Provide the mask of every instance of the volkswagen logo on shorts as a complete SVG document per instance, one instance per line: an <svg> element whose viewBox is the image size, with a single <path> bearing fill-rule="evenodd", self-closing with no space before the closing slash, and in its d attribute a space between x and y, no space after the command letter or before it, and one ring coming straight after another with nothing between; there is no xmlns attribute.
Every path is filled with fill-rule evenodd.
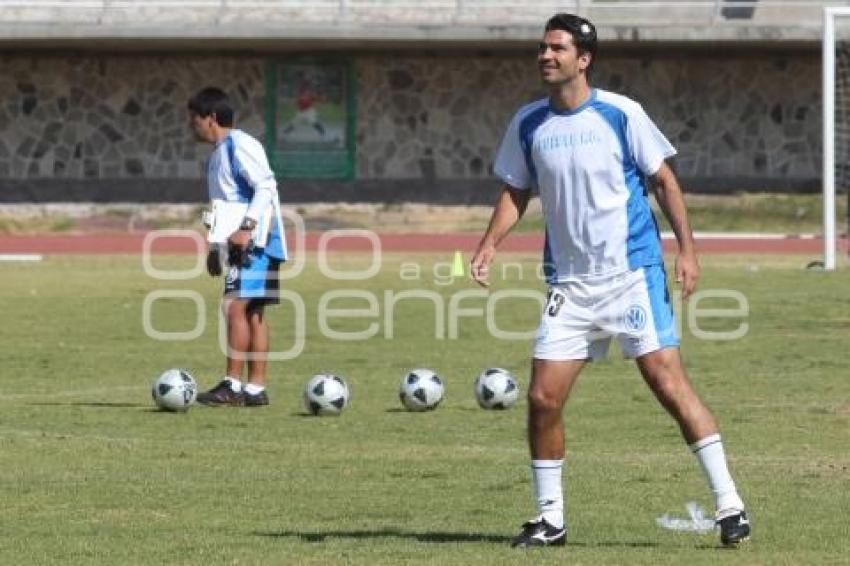
<svg viewBox="0 0 850 566"><path fill-rule="evenodd" d="M632 332L639 332L643 330L647 321L647 313L643 306L636 304L629 307L625 312L624 320L626 329Z"/></svg>

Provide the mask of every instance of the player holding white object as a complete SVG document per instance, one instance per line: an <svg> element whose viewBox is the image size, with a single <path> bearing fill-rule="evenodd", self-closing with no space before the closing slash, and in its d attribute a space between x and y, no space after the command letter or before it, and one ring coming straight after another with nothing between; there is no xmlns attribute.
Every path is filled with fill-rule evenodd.
<svg viewBox="0 0 850 566"><path fill-rule="evenodd" d="M562 545L566 542L562 488L564 441L562 409L585 362L604 355L612 336L617 338L626 356L634 358L647 384L677 423L705 473L716 501L716 516L723 544L734 544L748 537L750 530L744 506L730 474L715 418L691 387L682 364L664 268L659 233L647 196L650 186L676 235L679 249L674 270L685 299L694 291L700 271L682 192L666 160L676 152L636 101L588 85L597 45L596 29L588 20L569 14L557 14L547 22L543 41L539 44L538 67L550 96L522 107L510 122L495 161L495 172L505 183L470 268L474 279L487 286L489 269L497 247L524 212L533 191L539 193L546 224L544 260L550 290L535 343L529 398L528 431L534 486L540 516L524 524L521 533L513 539L513 546Z"/></svg>
<svg viewBox="0 0 850 566"><path fill-rule="evenodd" d="M228 351L225 377L211 390L198 395L197 402L208 405L231 405L262 406L270 403L266 391L266 360L269 348L269 330L265 315L265 305L279 303L278 278L279 264L287 259L286 246L280 216L277 184L261 144L251 136L233 127L233 110L225 93L218 88L208 87L195 94L188 103L191 126L198 140L215 146L208 165L208 188L210 200L245 204L246 212L238 227L228 238L228 264L222 306L227 322ZM217 247L212 246L206 263L210 274L216 276L222 273L222 261ZM263 222L270 218L271 225L263 241L251 241L258 221ZM245 358L249 361L247 383L242 383Z"/></svg>

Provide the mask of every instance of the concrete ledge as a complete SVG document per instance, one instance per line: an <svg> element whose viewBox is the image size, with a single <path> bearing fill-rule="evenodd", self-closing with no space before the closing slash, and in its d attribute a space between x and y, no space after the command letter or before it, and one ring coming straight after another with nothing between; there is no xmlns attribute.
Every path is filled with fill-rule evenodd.
<svg viewBox="0 0 850 566"><path fill-rule="evenodd" d="M79 41L94 38L131 41L182 39L222 41L234 38L265 40L319 39L338 46L340 41L367 42L455 41L463 43L498 40L537 41L545 20L557 11L576 11L596 23L602 40L700 43L705 42L816 42L820 38L823 6L839 4L837 0L636 0L625 2L586 0L522 2L512 0L76 0L3 0L0 28L1 41Z"/></svg>
<svg viewBox="0 0 850 566"><path fill-rule="evenodd" d="M396 204L405 202L454 205L489 205L494 203L500 185L496 179L481 179L471 180L455 179L435 182L416 180L362 180L350 182L329 182L289 181L282 183L282 201L287 202L351 202ZM94 202L99 203L129 202L150 203L201 203L207 200L205 184L199 181L175 179L137 180L122 179L89 181L72 180L35 179L31 180L0 180L0 203ZM682 178L682 185L688 193L727 194L739 192L783 192L816 193L821 191L820 179L714 178Z"/></svg>
<svg viewBox="0 0 850 566"><path fill-rule="evenodd" d="M494 41L524 43L539 40L543 22L532 24L480 26L403 25L393 24L374 26L354 24L320 25L274 25L267 22L253 24L236 22L225 25L198 26L189 28L175 27L165 22L160 25L130 24L118 27L82 23L71 26L43 24L20 24L0 23L0 45L37 46L41 45L78 47L90 45L92 39L104 40L112 45L126 43L137 49L164 43L174 46L190 46L202 49L221 48L222 44L260 45L274 43L276 48L304 48L303 40L318 41L319 45L310 45L311 49L334 49L344 46L368 47L372 45L430 43L434 42L476 46L488 44L492 49ZM667 26L614 24L599 28L599 39L604 42L637 43L680 43L684 44L743 43L769 46L793 43L819 43L821 39L821 26L763 26L737 23L712 26L673 24Z"/></svg>
<svg viewBox="0 0 850 566"><path fill-rule="evenodd" d="M817 193L822 191L822 182L820 178L791 178L731 177L680 177L684 192L700 194L733 194L738 192Z"/></svg>
<svg viewBox="0 0 850 566"><path fill-rule="evenodd" d="M290 181L282 183L282 199L286 202L344 202L387 203L416 202L439 204L493 204L499 185L496 180L454 180L437 183L403 180L328 182ZM35 179L31 180L0 181L0 203L91 202L101 203L120 202L149 202L198 203L207 201L206 185L202 182L177 179L137 180L124 179L83 181L75 180Z"/></svg>

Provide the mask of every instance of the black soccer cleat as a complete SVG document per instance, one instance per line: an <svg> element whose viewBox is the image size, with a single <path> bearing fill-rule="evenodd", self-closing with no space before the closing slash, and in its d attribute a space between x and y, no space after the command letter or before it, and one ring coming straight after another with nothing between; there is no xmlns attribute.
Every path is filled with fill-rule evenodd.
<svg viewBox="0 0 850 566"><path fill-rule="evenodd" d="M749 538L750 532L750 526L746 512L742 511L722 518L716 521L720 528L720 537L722 545L733 546Z"/></svg>
<svg viewBox="0 0 850 566"><path fill-rule="evenodd" d="M214 387L208 391L198 394L197 399L198 403L209 406L240 406L244 404L244 398L243 393L237 393L232 390L227 380L223 380Z"/></svg>
<svg viewBox="0 0 850 566"><path fill-rule="evenodd" d="M242 394L243 398L244 406L249 407L254 407L265 406L269 405L269 399L267 394L265 390L262 391L253 395L245 391L244 390Z"/></svg>
<svg viewBox="0 0 850 566"><path fill-rule="evenodd" d="M566 527L557 528L548 523L543 517L538 517L523 524L522 530L517 536L512 539L511 546L516 547L523 548L539 546L564 546L566 543Z"/></svg>

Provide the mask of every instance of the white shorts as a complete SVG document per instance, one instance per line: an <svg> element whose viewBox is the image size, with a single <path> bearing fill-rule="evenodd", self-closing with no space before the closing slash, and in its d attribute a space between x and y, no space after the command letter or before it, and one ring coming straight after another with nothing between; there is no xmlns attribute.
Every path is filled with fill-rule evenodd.
<svg viewBox="0 0 850 566"><path fill-rule="evenodd" d="M543 360L591 360L605 357L612 337L616 337L625 356L633 358L667 347L680 345L663 265L652 265L612 276L595 279L568 282L551 286L536 337L534 357Z"/></svg>

